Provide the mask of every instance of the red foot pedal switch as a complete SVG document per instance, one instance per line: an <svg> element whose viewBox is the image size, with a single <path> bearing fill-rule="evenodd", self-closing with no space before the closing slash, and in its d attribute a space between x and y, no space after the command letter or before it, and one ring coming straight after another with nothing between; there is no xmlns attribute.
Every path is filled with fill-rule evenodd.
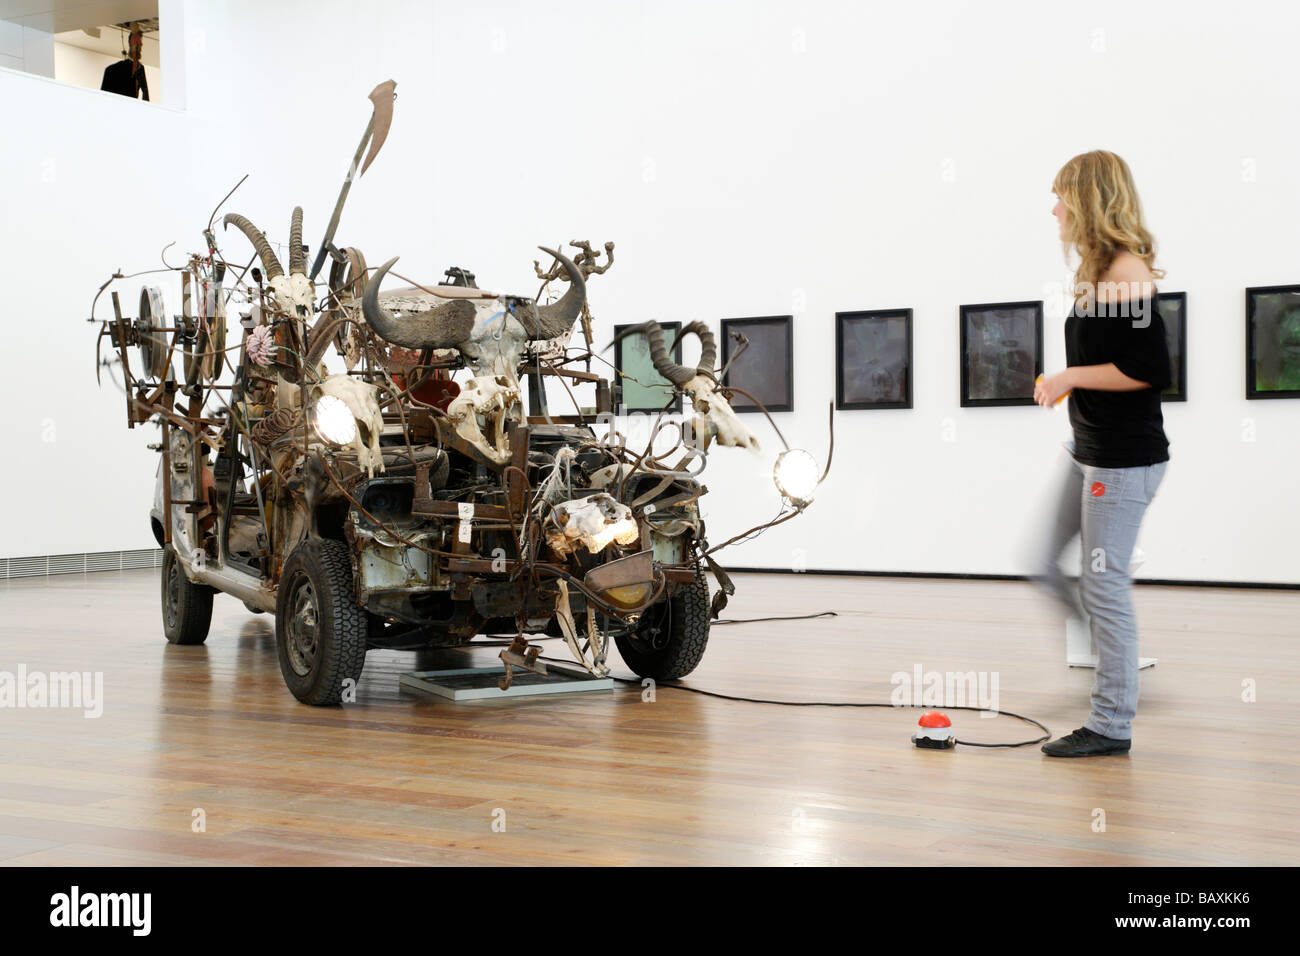
<svg viewBox="0 0 1300 956"><path fill-rule="evenodd" d="M919 719L917 732L912 735L912 741L917 747L931 749L950 749L956 746L956 738L952 731L950 719L941 711L927 711Z"/></svg>

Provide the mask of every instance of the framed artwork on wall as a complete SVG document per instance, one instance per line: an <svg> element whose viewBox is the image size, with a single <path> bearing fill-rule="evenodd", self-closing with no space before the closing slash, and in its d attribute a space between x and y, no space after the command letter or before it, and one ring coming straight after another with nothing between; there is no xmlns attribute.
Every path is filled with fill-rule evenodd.
<svg viewBox="0 0 1300 956"><path fill-rule="evenodd" d="M836 408L843 410L872 409L909 409L913 407L912 380L913 345L912 308L903 309L836 312Z"/></svg>
<svg viewBox="0 0 1300 956"><path fill-rule="evenodd" d="M742 389L759 402L770 412L793 411L793 395L792 315L768 317L723 319L721 323L721 362L726 371L722 385ZM737 391L731 403L735 412L760 412L759 406ZM742 351L740 342L733 341L733 335L743 336L748 344Z"/></svg>
<svg viewBox="0 0 1300 956"><path fill-rule="evenodd" d="M1033 405L1035 378L1043 371L1043 301L1032 301L960 305L960 390L962 407Z"/></svg>
<svg viewBox="0 0 1300 956"><path fill-rule="evenodd" d="M1158 293L1156 297L1156 307L1164 326L1171 367L1171 384L1160 394L1163 402L1185 402L1187 398L1186 358L1186 293L1182 292Z"/></svg>
<svg viewBox="0 0 1300 956"><path fill-rule="evenodd" d="M1251 399L1284 398L1300 398L1300 285L1246 288L1246 398Z"/></svg>
<svg viewBox="0 0 1300 956"><path fill-rule="evenodd" d="M674 399L668 411L677 413L682 411L681 392L675 392L671 384L661 376L651 363L649 345L644 333L636 332L623 335L637 325L615 325L615 363L621 388L621 402L616 403L616 412L659 413L668 403L670 398ZM680 340L681 322L664 322L659 324L663 330L665 344L673 361L680 364L682 360L682 348Z"/></svg>

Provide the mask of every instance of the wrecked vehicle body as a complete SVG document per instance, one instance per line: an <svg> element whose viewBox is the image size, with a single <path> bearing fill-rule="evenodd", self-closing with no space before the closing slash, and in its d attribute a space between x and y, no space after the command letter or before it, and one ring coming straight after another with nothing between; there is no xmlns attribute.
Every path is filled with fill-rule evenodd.
<svg viewBox="0 0 1300 956"><path fill-rule="evenodd" d="M371 96L376 108L310 275L299 207L291 215L287 272L265 235L241 214L222 218L249 239L255 254L234 282L211 221L204 233L208 250L181 267L182 315L167 317L158 288L144 289L138 318L125 318L113 292L114 319L101 321L99 343L110 342L121 370L130 427L151 422L161 428L159 471L151 520L164 556L162 595L164 631L173 644L198 644L207 639L214 593L229 593L254 611L273 612L279 665L289 689L305 704L351 701L369 648L457 647L484 633L514 633L514 642L502 653L507 687L515 667L546 672L530 634L563 636L574 657L592 674L605 675L610 641L636 674L665 681L689 674L705 653L710 624L733 587L710 555L698 501L708 490L697 478L710 443L757 450L757 441L730 409L713 367L717 347L703 323L687 326L703 346L697 369L671 363L654 322L643 326L657 371L694 400L695 418L668 452L631 451L614 426L611 382L592 372L588 279L610 267L587 243L574 242L575 258L544 248L555 264L539 278L568 286L555 302L479 289L466 270L449 269L446 282L383 290L396 258L371 271L359 250L331 244L339 210L367 140L372 160L391 113L391 84L382 84ZM595 404L554 416L547 407L545 380L595 391ZM240 340L228 345L225 307L241 302ZM580 319L586 350L566 344ZM327 284L314 281L326 253L332 266ZM712 572L722 589L712 600L705 573ZM786 496L792 517L808 502ZM131 348L138 348L142 369L133 373Z"/></svg>

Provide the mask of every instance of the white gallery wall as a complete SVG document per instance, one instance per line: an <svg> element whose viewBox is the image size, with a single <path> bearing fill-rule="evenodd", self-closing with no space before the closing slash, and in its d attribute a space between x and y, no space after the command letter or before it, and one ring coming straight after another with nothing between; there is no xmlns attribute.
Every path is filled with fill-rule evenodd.
<svg viewBox="0 0 1300 956"><path fill-rule="evenodd" d="M1289 66L1300 10L1272 3L928 4L751 2L643 3L221 3L163 0L162 27L184 37L161 72L168 103L146 105L0 68L0 106L9 147L0 152L5 370L0 382L7 464L0 472L0 557L147 547L156 431L125 429L121 394L94 386L90 298L112 269L151 269L197 248L212 208L244 172L252 175L222 211L240 211L281 242L296 202L316 243L370 109L365 94L387 77L399 82L394 128L377 162L353 189L338 237L377 262L401 253L401 271L435 278L452 263L473 269L481 285L532 294L534 246L576 239L617 242L615 267L589 284L600 346L619 323L794 314L794 411L774 416L789 441L824 458L834 379L834 312L907 306L915 311L913 410L836 412L832 473L808 513L718 557L744 567L1018 574L1069 429L1065 409L958 407L958 304L1045 298L1047 369L1061 368L1065 267L1051 214L1053 173L1074 154L1099 147L1119 152L1132 166L1167 275L1160 289L1188 293L1188 402L1164 405L1173 462L1142 533L1147 578L1300 583L1300 402L1244 400L1244 287L1300 282L1300 133ZM777 513L771 468L779 442L760 416L746 416L765 446L762 455L719 449L704 474L709 535L715 544ZM233 231L223 241L230 259L247 259L247 243ZM120 284L132 313L141 278ZM180 308L174 282L162 275L170 309Z"/></svg>

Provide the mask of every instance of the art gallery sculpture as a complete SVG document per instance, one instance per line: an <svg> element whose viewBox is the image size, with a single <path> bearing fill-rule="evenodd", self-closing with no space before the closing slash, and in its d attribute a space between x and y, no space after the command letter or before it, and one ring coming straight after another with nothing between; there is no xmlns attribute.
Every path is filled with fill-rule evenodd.
<svg viewBox="0 0 1300 956"><path fill-rule="evenodd" d="M825 471L802 479L778 464L783 512L716 546L709 545L699 503L707 488L697 479L712 446L758 449L758 441L730 407L713 366L716 352L712 332L700 322L687 327L702 343L694 368L673 364L659 347L654 367L693 401L694 422L655 422L676 429L677 441L631 449L612 417L610 382L593 371L588 280L612 262L613 244L544 250L554 264L533 264L544 288L532 297L480 289L468 270L452 268L443 282L383 288L401 260L392 257L375 271L357 249L333 242L348 189L377 155L394 106L392 81L374 90L375 105L310 273L301 208L292 210L286 270L267 237L248 217L228 212L221 222L244 236L254 249L245 267L216 228L216 211L203 232L206 249L174 268L181 281L181 314L165 313L161 289L141 291L138 316L124 316L112 290L113 318L94 318L104 291L129 277L118 273L103 284L92 307L99 365L120 374L129 426L156 424L160 457L151 524L163 553L162 610L168 640L198 645L208 637L214 593L232 594L251 610L275 613L276 646L283 678L298 699L316 705L353 699L367 650L467 644L476 634L506 630L517 636L502 654L507 687L516 667L545 672L530 635L563 635L574 657L595 675L607 673L611 639L636 674L667 681L690 673L706 650L711 616L716 616L734 587L712 555L725 545L803 512ZM576 407L552 414L545 381L559 381ZM564 287L554 302L542 302L547 288ZM643 326L653 351L659 328ZM577 400L576 390L595 392L589 405ZM706 573L720 585L712 600Z"/></svg>

